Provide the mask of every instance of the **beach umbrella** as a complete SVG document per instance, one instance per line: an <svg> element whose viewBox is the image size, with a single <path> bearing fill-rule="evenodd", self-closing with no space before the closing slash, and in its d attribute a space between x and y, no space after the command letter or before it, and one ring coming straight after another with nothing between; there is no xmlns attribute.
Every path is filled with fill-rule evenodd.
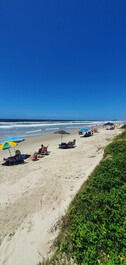
<svg viewBox="0 0 126 265"><path fill-rule="evenodd" d="M13 142L6 142L0 145L0 151L8 149L8 150L11 156L10 148L15 147L17 144Z"/></svg>
<svg viewBox="0 0 126 265"><path fill-rule="evenodd" d="M12 142L19 143L25 140L25 138L21 137L11 137L13 138L8 138L3 141L3 143L8 142Z"/></svg>
<svg viewBox="0 0 126 265"><path fill-rule="evenodd" d="M58 130L60 131L56 131L55 134L60 134L61 136L61 143L62 141L63 135L67 134L71 134L70 133L63 130Z"/></svg>

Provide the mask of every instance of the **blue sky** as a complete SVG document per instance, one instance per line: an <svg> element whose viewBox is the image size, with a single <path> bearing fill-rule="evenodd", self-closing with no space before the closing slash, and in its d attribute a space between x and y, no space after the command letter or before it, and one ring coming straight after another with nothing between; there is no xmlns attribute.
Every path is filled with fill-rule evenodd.
<svg viewBox="0 0 126 265"><path fill-rule="evenodd" d="M126 105L125 103L126 95L126 1L108 0L44 0L25 0L20 1L14 0L0 0L0 95L1 99L0 108L0 118L45 118L106 119L126 119Z"/></svg>

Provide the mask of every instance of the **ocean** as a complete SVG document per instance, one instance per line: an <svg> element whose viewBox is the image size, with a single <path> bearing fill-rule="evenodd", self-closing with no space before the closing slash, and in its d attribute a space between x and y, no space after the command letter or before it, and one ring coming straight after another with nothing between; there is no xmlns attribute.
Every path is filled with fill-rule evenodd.
<svg viewBox="0 0 126 265"><path fill-rule="evenodd" d="M40 120L2 120L4 119L0 120L0 141L6 138L14 136L18 136L27 138L28 137L37 136L54 133L55 131L60 130L64 130L69 131L73 129L81 128L85 127L89 127L101 124L101 125L105 123L107 121L103 121L95 120L97 121L83 120L63 120Z"/></svg>

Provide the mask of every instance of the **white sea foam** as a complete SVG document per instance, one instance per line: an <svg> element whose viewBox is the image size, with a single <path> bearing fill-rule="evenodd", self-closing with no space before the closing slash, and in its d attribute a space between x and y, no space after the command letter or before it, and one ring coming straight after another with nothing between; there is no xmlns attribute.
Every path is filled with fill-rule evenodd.
<svg viewBox="0 0 126 265"><path fill-rule="evenodd" d="M36 134L31 134L25 135L24 133L23 137L27 137L25 138L35 136L40 136L42 134L40 134L34 133Z"/></svg>
<svg viewBox="0 0 126 265"><path fill-rule="evenodd" d="M0 122L0 129L5 129L20 128L24 128L39 127L55 126L68 125L71 125L76 124L74 125L90 124L99 124L104 122L99 121L101 122L96 121L98 122L83 121L85 122L80 121L82 122L75 122L71 121L69 122L65 122L49 123L34 123L36 122L32 123L34 122L30 123L31 122L27 123L28 124L21 122L23 123L19 122L21 123L6 123L6 125L2 125L2 127Z"/></svg>
<svg viewBox="0 0 126 265"><path fill-rule="evenodd" d="M55 127L57 128L47 128L45 129L46 131L55 130L59 129L59 127Z"/></svg>
<svg viewBox="0 0 126 265"><path fill-rule="evenodd" d="M26 132L27 134L32 133L38 132L42 130L40 128L39 130L29 131Z"/></svg>
<svg viewBox="0 0 126 265"><path fill-rule="evenodd" d="M72 127L72 126L66 127L67 129L78 129L79 127L77 126ZM81 127L81 126L80 126Z"/></svg>

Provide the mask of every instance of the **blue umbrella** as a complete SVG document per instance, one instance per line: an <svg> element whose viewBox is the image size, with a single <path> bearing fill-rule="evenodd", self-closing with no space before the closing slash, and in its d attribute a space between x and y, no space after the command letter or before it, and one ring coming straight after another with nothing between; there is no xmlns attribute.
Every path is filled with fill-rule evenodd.
<svg viewBox="0 0 126 265"><path fill-rule="evenodd" d="M19 137L11 137L13 138L8 138L3 141L3 143L8 142L13 142L17 143L21 142L25 140L25 138Z"/></svg>

